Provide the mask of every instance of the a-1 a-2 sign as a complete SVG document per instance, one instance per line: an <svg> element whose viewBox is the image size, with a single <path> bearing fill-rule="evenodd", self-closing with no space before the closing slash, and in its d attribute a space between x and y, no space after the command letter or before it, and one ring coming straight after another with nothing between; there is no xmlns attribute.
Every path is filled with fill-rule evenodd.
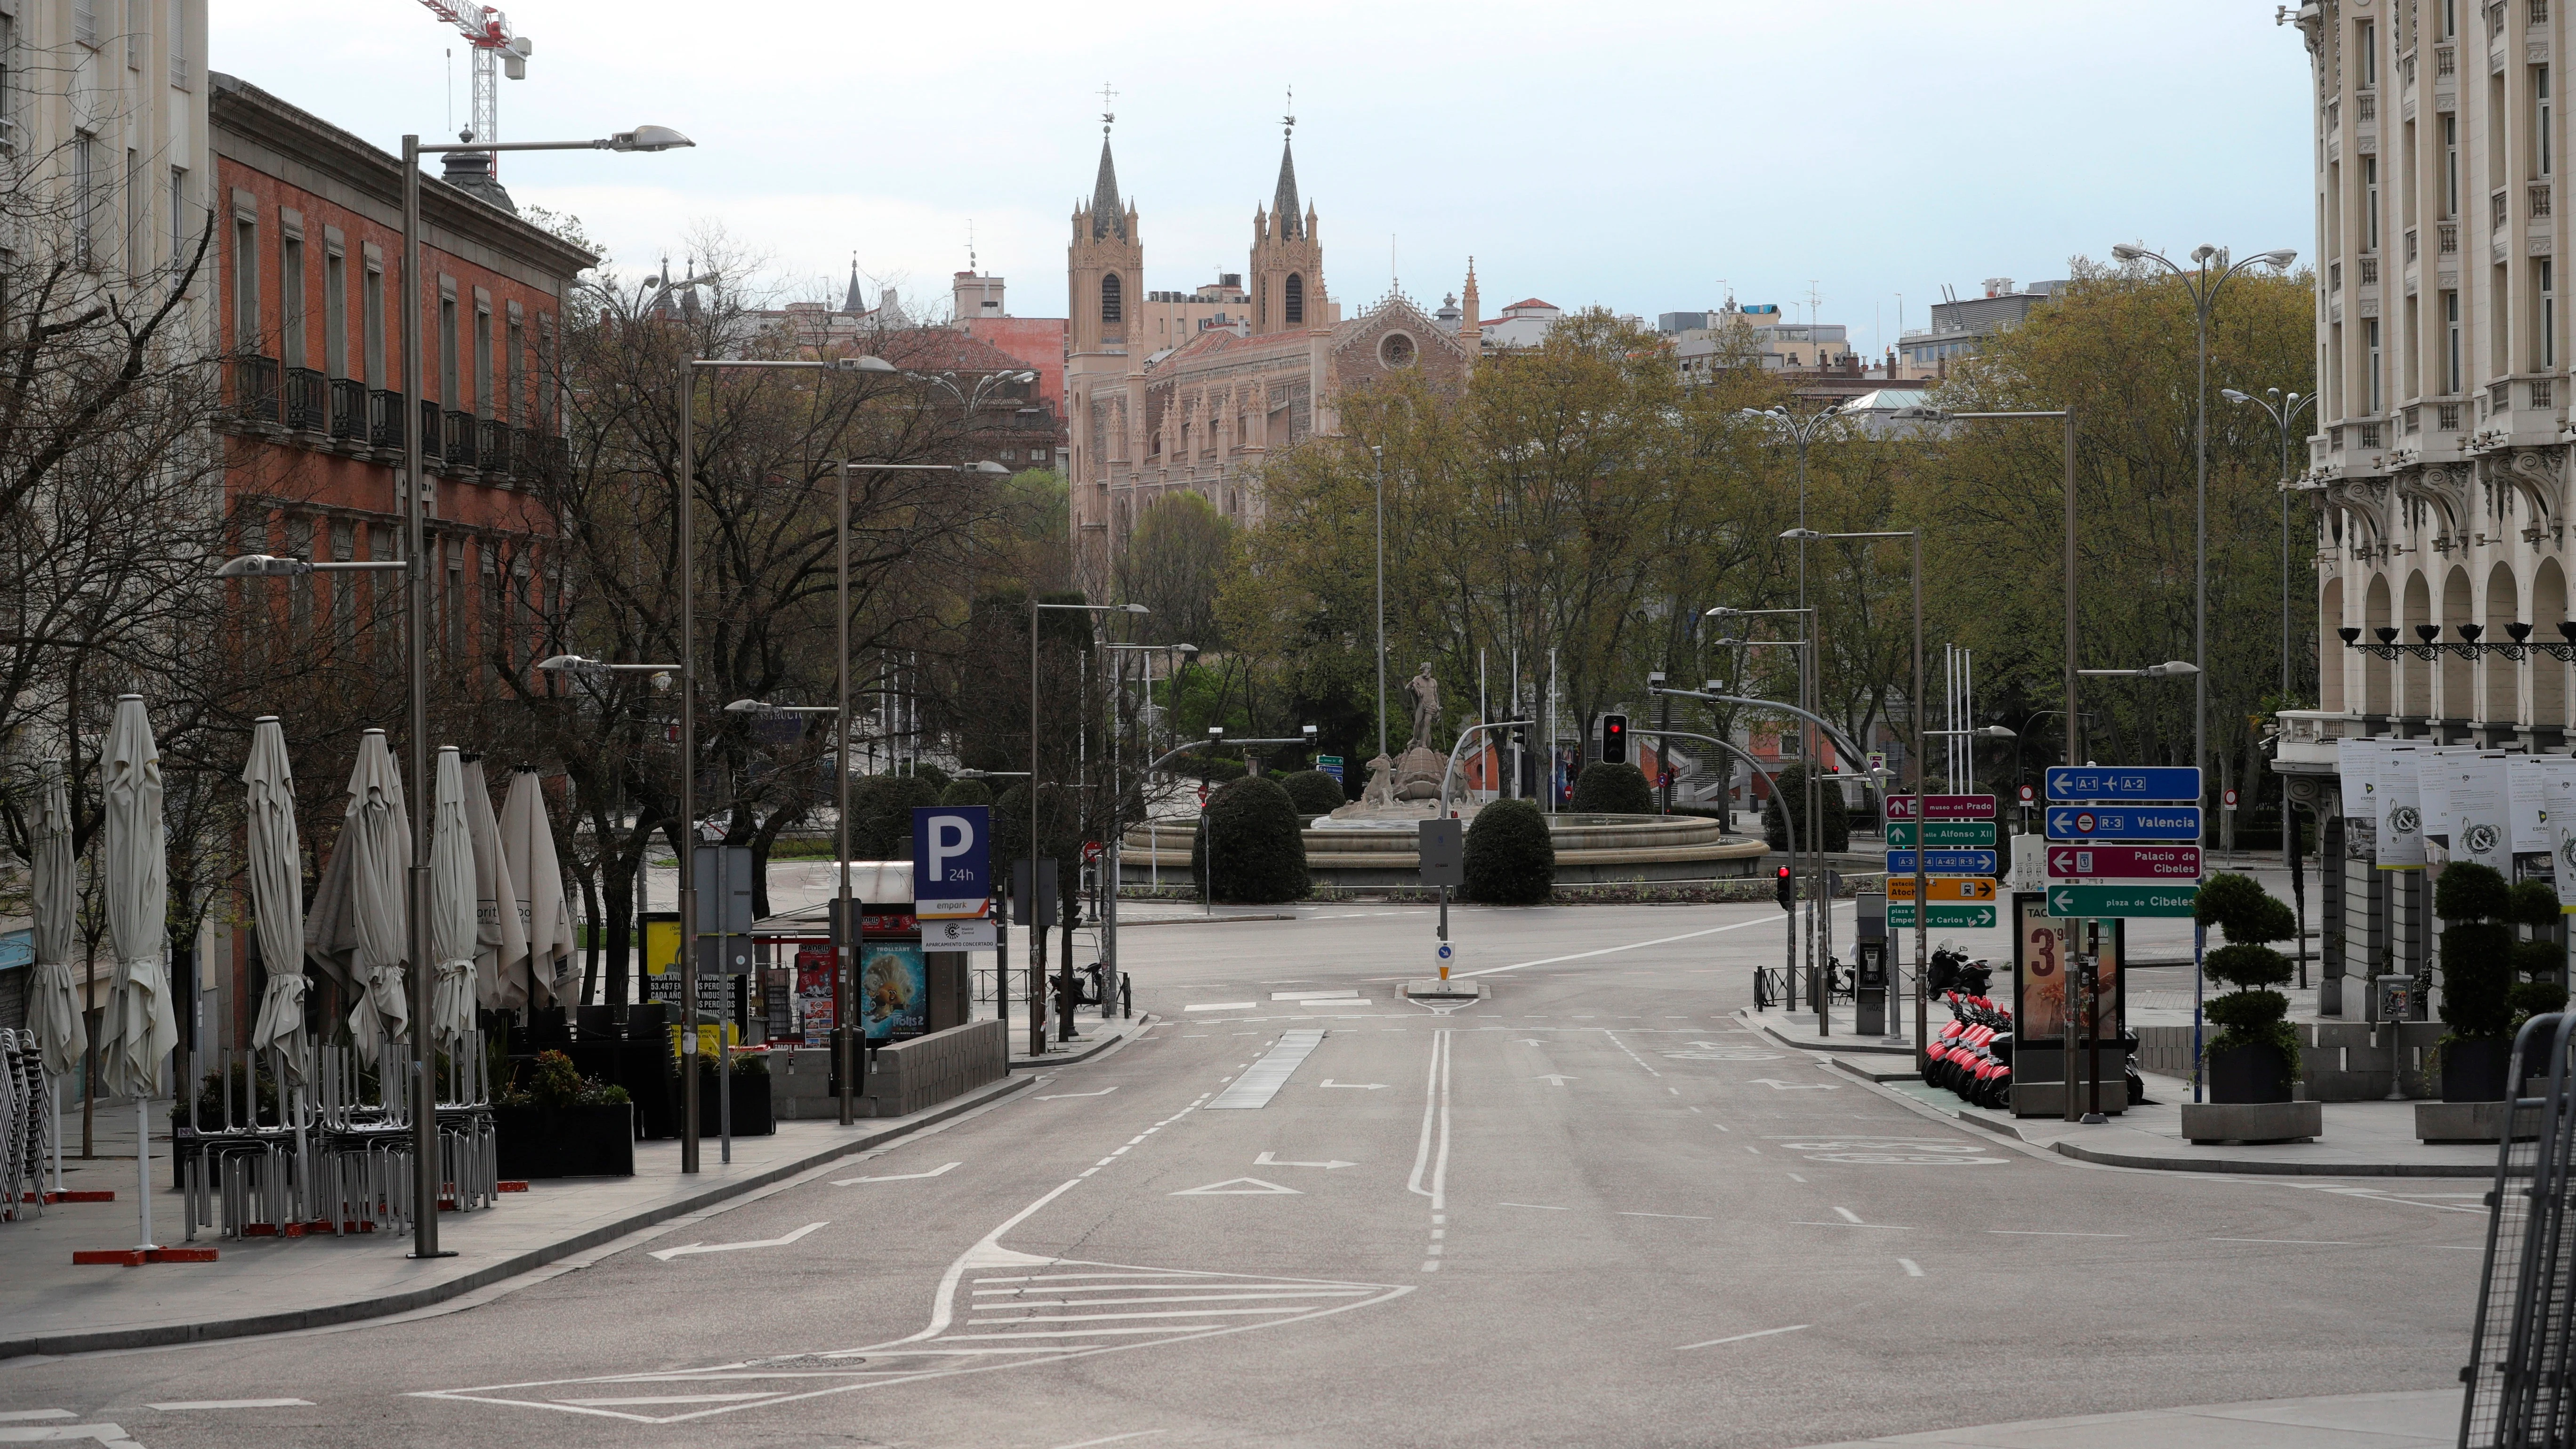
<svg viewBox="0 0 2576 1449"><path fill-rule="evenodd" d="M2047 838L2051 841L2091 841L2095 840L2196 842L2203 836L2202 808L2196 805L2122 806L2052 805L2044 812Z"/></svg>
<svg viewBox="0 0 2576 1449"><path fill-rule="evenodd" d="M1997 813L1993 796L1980 794L1928 795L1920 797L1921 818L1931 821L1992 821ZM1909 795L1891 795L1885 798L1885 818L1891 820L1912 820L1916 818L1917 797Z"/></svg>
<svg viewBox="0 0 2576 1449"><path fill-rule="evenodd" d="M2046 796L2051 801L2126 803L2141 802L2195 802L2201 799L2202 773L2198 767L2153 767L2053 766L2044 773Z"/></svg>
<svg viewBox="0 0 2576 1449"><path fill-rule="evenodd" d="M912 838L914 915L924 921L981 917L988 911L992 889L991 860L991 810L989 806L914 807Z"/></svg>
<svg viewBox="0 0 2576 1449"><path fill-rule="evenodd" d="M1929 906L1928 929L1993 929L1998 921L1998 906L1994 904L1952 904L1936 902ZM1892 930L1914 928L1916 907L1912 902L1892 901L1888 905L1887 925Z"/></svg>

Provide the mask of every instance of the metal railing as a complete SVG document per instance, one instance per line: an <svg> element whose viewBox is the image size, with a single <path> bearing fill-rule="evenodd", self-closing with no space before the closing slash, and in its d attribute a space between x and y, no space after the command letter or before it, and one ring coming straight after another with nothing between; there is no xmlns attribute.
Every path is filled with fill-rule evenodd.
<svg viewBox="0 0 2576 1449"><path fill-rule="evenodd" d="M333 437L349 440L359 440L364 438L368 419L367 391L363 383L354 379L341 378L331 380L329 386L329 412L328 431Z"/></svg>
<svg viewBox="0 0 2576 1449"><path fill-rule="evenodd" d="M509 443L510 426L504 421L483 418L477 422L476 456L481 467L491 470L508 470L512 461Z"/></svg>
<svg viewBox="0 0 2576 1449"><path fill-rule="evenodd" d="M287 427L300 430L322 431L327 427L329 411L328 379L319 370L302 367L285 369L284 420Z"/></svg>
<svg viewBox="0 0 2576 1449"><path fill-rule="evenodd" d="M476 467L476 425L478 421L472 414L461 410L448 410L443 415L443 457L448 464L464 468Z"/></svg>
<svg viewBox="0 0 2576 1449"><path fill-rule="evenodd" d="M372 389L367 394L366 440L373 446L387 448L401 448L404 444L404 399L400 393L383 389Z"/></svg>
<svg viewBox="0 0 2576 1449"><path fill-rule="evenodd" d="M2576 1170L2576 1074L2571 1074L2571 1039L2576 1039L2576 1013L2536 1015L2524 1025L2513 1044L2506 1083L2509 1101L2496 1103L2500 1138L2469 1362L2460 1372L2466 1386L2459 1443L2463 1449L2518 1449L2522 1446L2565 1444L2576 1425L2576 1262L2576 1241L2569 1236L2570 1181Z"/></svg>
<svg viewBox="0 0 2576 1449"><path fill-rule="evenodd" d="M2439 243L2438 251L2445 254L2457 253L2458 249L2458 224L2455 220L2437 223Z"/></svg>
<svg viewBox="0 0 2576 1449"><path fill-rule="evenodd" d="M233 410L238 416L259 421L274 422L279 419L281 402L280 365L275 359L260 356L236 357L230 365Z"/></svg>
<svg viewBox="0 0 2576 1449"><path fill-rule="evenodd" d="M2553 184L2549 182L2528 183L2527 196L2529 215L2534 218L2547 217L2553 215Z"/></svg>

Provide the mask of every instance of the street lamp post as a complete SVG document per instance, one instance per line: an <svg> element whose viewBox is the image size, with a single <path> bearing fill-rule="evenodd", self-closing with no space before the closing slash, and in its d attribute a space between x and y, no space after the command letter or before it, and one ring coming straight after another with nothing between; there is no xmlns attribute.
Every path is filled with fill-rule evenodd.
<svg viewBox="0 0 2576 1449"><path fill-rule="evenodd" d="M404 574L411 779L426 801L430 780L427 712L426 525L423 430L417 402L421 397L420 157L463 152L586 150L656 152L695 145L688 137L670 128L647 125L586 141L424 145L417 134L405 134L401 150L402 285L403 289L402 366L405 407L403 492L407 543ZM427 1028L433 1003L433 973L427 967L430 838L435 810L424 808L415 813L412 863L407 876L407 954L411 970L412 1053L409 1068L414 1105L413 1258L454 1256L438 1248L437 1210L443 1183L432 1079L433 1053Z"/></svg>
<svg viewBox="0 0 2576 1449"><path fill-rule="evenodd" d="M2078 672L2087 677L2158 679L2189 677L2197 679L2201 672L2198 666L2189 661L2175 660L2136 668L2087 669ZM2194 970L2193 1074L2194 1102L2200 1101L2203 1089L2201 1061L2205 978L2199 970ZM2095 1103L2084 1119L2087 1123L2099 1123L2102 1119L2098 1109L2098 1044L2094 1075ZM2070 1093L2066 1116L2073 1116L2071 1070L2068 1077ZM2071 940L2067 958L2071 968L2074 957ZM2098 1025L2096 1021L2093 1034L2098 1040Z"/></svg>
<svg viewBox="0 0 2576 1449"><path fill-rule="evenodd" d="M1823 833L1819 824L1821 791L1811 787L1801 805L1809 825L1805 847L1806 862L1813 872L1808 893L1808 922L1805 957L1812 974L1819 930L1817 913L1825 896L1826 870L1823 863ZM1779 644L1795 649L1798 666L1799 714L1806 716L1810 674L1814 665L1815 644L1807 624L1813 611L1803 606L1798 608L1746 610L1720 606L1705 610L1703 618L1730 618L1795 614L1799 619L1799 638L1793 641L1731 641L1744 648ZM1787 983L1789 1009L1794 1012L1800 956L1794 909L1789 927L1791 980ZM1800 726L1808 745L1803 756L1808 785L1816 786L1817 733L1812 727ZM1787 840L1791 880L1800 877L1800 843L1792 833ZM1789 806L1776 790L1776 780L1771 794L1786 818ZM1822 1025L1824 1002L1817 1002ZM1716 696L1713 683L1705 695Z"/></svg>
<svg viewBox="0 0 2576 1449"><path fill-rule="evenodd" d="M1383 446L1371 445L1375 469L1374 494L1375 531L1376 631L1376 673L1378 758L1387 758L1386 668L1385 623L1383 472ZM1394 771L1390 761L1387 777L1391 790Z"/></svg>
<svg viewBox="0 0 2576 1449"><path fill-rule="evenodd" d="M2291 600L2292 545L2290 483L2290 448L2293 424L2299 413L2314 404L2316 395L2284 394L2277 388L2267 388L2265 398L2257 398L2233 388L2220 391L2222 396L2233 403L2253 403L2275 422L2281 439L2282 547L2281 597L2282 626L2280 691L2286 702L2292 687L2292 623Z"/></svg>
<svg viewBox="0 0 2576 1449"><path fill-rule="evenodd" d="M1764 420L1788 436L1795 448L1798 489L1798 527L1781 536L1798 542L1798 608L1802 636L1809 644L1810 667L1802 672L1800 705L1811 712L1820 708L1820 671L1812 661L1819 631L1808 598L1807 563L1807 467L1809 448L1836 421L1839 403L1800 418L1783 405L1764 410L1743 410L1743 416ZM1808 748L1803 752L1805 806L1820 902L1815 908L1820 914L1811 918L1811 950L1820 937L1812 921L1822 921L1819 968L1830 970L1830 900L1823 897L1823 887L1829 876L1824 864L1823 831L1814 827L1821 813L1821 779L1818 772L1822 739L1813 727L1804 730ZM1826 1020L1827 1001L1817 1000L1820 1028Z"/></svg>
<svg viewBox="0 0 2576 1449"><path fill-rule="evenodd" d="M1102 865L1105 881L1102 914L1104 968L1103 1017L1110 1015L1110 1000L1115 984L1124 979L1118 953L1118 922L1121 848L1123 843L1123 722L1124 710L1123 669L1115 672L1111 777L1111 812ZM1122 653L1139 653L1144 665L1148 708L1151 700L1151 660L1154 654L1180 651L1197 652L1193 645L1155 645L1109 642L1104 645L1114 660ZM1158 849L1155 870L1159 870Z"/></svg>
<svg viewBox="0 0 2576 1449"><path fill-rule="evenodd" d="M1026 799L1029 836L1029 905L1033 994L1044 969L1043 949L1044 933L1037 908L1040 848L1039 774L1038 753L1039 743L1040 619L1042 610L1147 615L1152 611L1143 604L1086 604L1041 602L1032 591L1030 620L1031 660L1029 729L1030 737L1030 772ZM1059 1040L1070 1040L1073 1033L1071 998L1071 954L1069 937L1059 987ZM1032 1054L1042 1054L1045 1048L1043 1016L1032 1023Z"/></svg>

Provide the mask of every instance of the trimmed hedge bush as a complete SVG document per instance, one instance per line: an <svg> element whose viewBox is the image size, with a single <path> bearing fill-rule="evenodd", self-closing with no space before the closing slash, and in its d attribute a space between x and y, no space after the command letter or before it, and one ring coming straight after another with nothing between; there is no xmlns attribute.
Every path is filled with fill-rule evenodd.
<svg viewBox="0 0 2576 1449"><path fill-rule="evenodd" d="M1193 874L1203 894L1208 890L1209 830L1214 829L1214 899L1224 902L1262 904L1302 900L1311 890L1301 830L1304 822L1285 788L1269 777L1247 777L1227 782L1213 792L1192 841Z"/></svg>
<svg viewBox="0 0 2576 1449"><path fill-rule="evenodd" d="M2194 909L2198 920L2223 932L2229 944L2207 953L2203 968L2208 978L2237 988L2205 1004L2206 1018L2226 1028L2207 1043L2206 1052L2214 1054L2246 1046L2269 1046L2279 1054L2292 1078L2300 1075L2301 1059L2297 1037L2286 1021L2287 997L2268 988L2289 982L2295 972L2291 960L2268 944L2296 934L2295 919L2289 907L2263 890L2249 875L2221 873L2211 876L2197 894Z"/></svg>
<svg viewBox="0 0 2576 1449"><path fill-rule="evenodd" d="M1492 904L1523 905L1546 903L1552 892L1555 855L1544 815L1533 801L1507 800L1490 803L1478 811L1465 834L1463 855L1464 891L1467 900Z"/></svg>
<svg viewBox="0 0 2576 1449"><path fill-rule="evenodd" d="M1573 811L1581 813L1649 814L1655 811L1654 792L1638 767L1632 764L1595 761L1585 766L1577 778L1571 803Z"/></svg>
<svg viewBox="0 0 2576 1449"><path fill-rule="evenodd" d="M1790 821L1796 825L1799 851L1841 852L1849 849L1850 825L1839 782L1826 778L1820 790L1822 823L1821 837L1811 829L1806 818L1805 768L1802 764L1780 772L1777 778L1778 791L1764 804L1763 817L1767 842L1775 851L1788 848L1788 832L1781 819L1782 801L1787 803Z"/></svg>
<svg viewBox="0 0 2576 1449"><path fill-rule="evenodd" d="M948 784L941 792L939 804L944 807L989 806L994 802L991 789L981 779L961 779Z"/></svg>
<svg viewBox="0 0 2576 1449"><path fill-rule="evenodd" d="M1326 815L1348 803L1341 782L1319 770L1306 770L1285 775L1279 782L1302 817L1310 819L1316 816Z"/></svg>
<svg viewBox="0 0 2576 1449"><path fill-rule="evenodd" d="M2506 923L2516 906L2513 891L2496 869L2469 862L2455 862L2444 870L2435 887L2435 912L2444 923L2440 939L2443 968L2442 1019L2456 1038L2505 1038L2513 1027L2516 954L2512 926Z"/></svg>

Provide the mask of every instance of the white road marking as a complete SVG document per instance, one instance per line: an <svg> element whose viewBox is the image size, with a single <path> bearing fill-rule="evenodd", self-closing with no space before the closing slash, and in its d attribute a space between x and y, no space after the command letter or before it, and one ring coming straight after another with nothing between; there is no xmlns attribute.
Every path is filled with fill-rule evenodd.
<svg viewBox="0 0 2576 1449"><path fill-rule="evenodd" d="M1356 1161L1329 1160L1318 1162L1277 1160L1272 1151L1264 1150L1256 1159L1254 1165L1312 1167L1330 1170L1359 1165Z"/></svg>
<svg viewBox="0 0 2576 1449"><path fill-rule="evenodd" d="M1254 1009L1258 1006L1258 1002L1234 1002L1232 1003L1202 1003L1185 1005L1183 1009L1188 1012L1241 1010Z"/></svg>
<svg viewBox="0 0 2576 1449"><path fill-rule="evenodd" d="M72 1411L57 1409L0 1412L0 1422L63 1419L76 1417Z"/></svg>
<svg viewBox="0 0 2576 1449"><path fill-rule="evenodd" d="M1823 1226L1857 1226L1882 1230L1912 1231L1917 1229L1911 1226L1858 1223L1839 1221L1793 1220L1792 1225Z"/></svg>
<svg viewBox="0 0 2576 1449"><path fill-rule="evenodd" d="M1562 1074L1552 1074L1539 1075L1532 1079L1549 1081L1554 1085L1560 1087L1566 1082L1577 1078Z"/></svg>
<svg viewBox="0 0 2576 1449"><path fill-rule="evenodd" d="M1470 972L1452 973L1460 976L1471 977L1520 970L1529 967L1582 959L1693 939L1703 936L1769 923L1761 918L1683 934L1555 957L1543 958Z"/></svg>
<svg viewBox="0 0 2576 1449"><path fill-rule="evenodd" d="M1033 1100L1062 1100L1105 1096L1117 1090L1116 1085L1093 1092L1044 1095Z"/></svg>
<svg viewBox="0 0 2576 1449"><path fill-rule="evenodd" d="M2314 1246L2353 1246L2351 1242L2307 1240L2288 1240L2223 1237L2212 1237L2204 1240L2239 1243Z"/></svg>
<svg viewBox="0 0 2576 1449"><path fill-rule="evenodd" d="M1275 992L1270 995L1273 1001L1321 1002L1358 999L1361 994L1356 990L1316 990L1304 992Z"/></svg>
<svg viewBox="0 0 2576 1449"><path fill-rule="evenodd" d="M1167 1430L1158 1429L1140 1431L1083 1441L1058 1447L1058 1449L1095 1449L1095 1447L1163 1434Z"/></svg>
<svg viewBox="0 0 2576 1449"><path fill-rule="evenodd" d="M2103 1233L2049 1230L1987 1230L1990 1234L2001 1235L2070 1236L2077 1237L2115 1238L2125 1238L2132 1235L2120 1233Z"/></svg>
<svg viewBox="0 0 2576 1449"><path fill-rule="evenodd" d="M963 1164L959 1162L950 1162L932 1170L910 1174L850 1178L833 1180L832 1185L853 1185L865 1183L917 1180L938 1177Z"/></svg>
<svg viewBox="0 0 2576 1449"><path fill-rule="evenodd" d="M1497 1202L1497 1206L1533 1209L1551 1211L1569 1211L1569 1208L1558 1206L1523 1204L1511 1202Z"/></svg>
<svg viewBox="0 0 2576 1449"><path fill-rule="evenodd" d="M1839 1090L1839 1086L1818 1083L1794 1084L1772 1079L1753 1079L1754 1084L1768 1085L1777 1090Z"/></svg>
<svg viewBox="0 0 2576 1449"><path fill-rule="evenodd" d="M1322 1042L1327 1033L1322 1028L1284 1031L1276 1043L1257 1063L1250 1064L1232 1086L1209 1101L1205 1109L1257 1109L1266 1106L1286 1083L1295 1070Z"/></svg>
<svg viewBox="0 0 2576 1449"><path fill-rule="evenodd" d="M1797 1332L1809 1327L1809 1325L1795 1325L1785 1327L1762 1330L1678 1346L1675 1351L1680 1351L1732 1343L1776 1335Z"/></svg>
<svg viewBox="0 0 2576 1449"><path fill-rule="evenodd" d="M1704 1215L1689 1215L1633 1211L1620 1211L1615 1215L1640 1216L1658 1218L1693 1220L1717 1220L1713 1217Z"/></svg>
<svg viewBox="0 0 2576 1449"><path fill-rule="evenodd" d="M1864 1221L1845 1207L1836 1206L1831 1209L1847 1222L1855 1224L1860 1224Z"/></svg>
<svg viewBox="0 0 2576 1449"><path fill-rule="evenodd" d="M1793 1181L1803 1183L1807 1180L1800 1175L1795 1173L1790 1173L1786 1175Z"/></svg>
<svg viewBox="0 0 2576 1449"><path fill-rule="evenodd" d="M1449 1151L1449 1097L1450 1029L1440 1029L1435 1035L1426 1088L1426 1103L1417 1150L1417 1156L1408 1184L1408 1193L1430 1197L1434 1212L1445 1208L1445 1174ZM1436 1120L1438 1128L1438 1147L1436 1161L1433 1155L1433 1131ZM1432 1169L1429 1190L1423 1188L1426 1166Z"/></svg>
<svg viewBox="0 0 2576 1449"><path fill-rule="evenodd" d="M567 1405L583 1407L616 1407L729 1402L770 1398L774 1395L768 1390L743 1393L564 1399L559 1402Z"/></svg>
<svg viewBox="0 0 2576 1449"><path fill-rule="evenodd" d="M0 1443L58 1443L97 1440L108 1449L142 1449L141 1445L129 1438L121 1426L111 1423L61 1424L19 1428L0 1427Z"/></svg>
<svg viewBox="0 0 2576 1449"><path fill-rule="evenodd" d="M826 1225L828 1221L810 1223L779 1238L735 1243L710 1245L694 1243L654 1252L648 1255L666 1263L680 1256L788 1245Z"/></svg>
<svg viewBox="0 0 2576 1449"><path fill-rule="evenodd" d="M1925 1276L1923 1269L1912 1260L1899 1257L1898 1261L1905 1270L1908 1276L1919 1278Z"/></svg>
<svg viewBox="0 0 2576 1449"><path fill-rule="evenodd" d="M1389 1084L1368 1084L1340 1083L1327 1077L1318 1086L1325 1088L1365 1090L1377 1090L1386 1089Z"/></svg>
<svg viewBox="0 0 2576 1449"><path fill-rule="evenodd" d="M1240 1177L1192 1189L1174 1192L1166 1195L1302 1195L1299 1190L1248 1177Z"/></svg>
<svg viewBox="0 0 2576 1449"><path fill-rule="evenodd" d="M186 1401L151 1403L147 1407L161 1411L183 1411L314 1406L309 1401L298 1398L266 1398L261 1399Z"/></svg>

